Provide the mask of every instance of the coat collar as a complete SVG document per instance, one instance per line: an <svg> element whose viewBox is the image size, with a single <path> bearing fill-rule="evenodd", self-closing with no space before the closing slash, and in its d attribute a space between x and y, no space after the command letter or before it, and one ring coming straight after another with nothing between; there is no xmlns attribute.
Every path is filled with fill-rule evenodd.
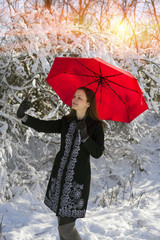
<svg viewBox="0 0 160 240"><path fill-rule="evenodd" d="M96 121L94 120L87 115L84 119L85 123L86 121L87 126L93 125L92 124ZM67 116L66 117L67 122L69 122L76 121L76 122L81 120L78 120L76 115L72 118L71 118Z"/></svg>
<svg viewBox="0 0 160 240"><path fill-rule="evenodd" d="M78 122L79 121L85 121L86 125L89 126L91 125L96 121L94 120L88 116L87 116L83 119L82 120L78 120L76 116L75 116L74 120Z"/></svg>

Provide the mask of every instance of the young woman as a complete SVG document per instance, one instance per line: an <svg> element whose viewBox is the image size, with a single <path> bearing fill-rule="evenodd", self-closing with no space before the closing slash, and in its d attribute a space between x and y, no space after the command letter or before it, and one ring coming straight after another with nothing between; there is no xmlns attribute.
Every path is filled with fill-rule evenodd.
<svg viewBox="0 0 160 240"><path fill-rule="evenodd" d="M91 174L90 163L90 156L98 158L102 155L104 148L104 135L102 123L98 116L95 99L93 91L87 88L79 88L75 93L72 102L72 109L69 115L65 116L58 120L53 120L47 121L38 119L25 114L25 111L29 109L30 103L27 98L21 103L16 116L21 119L24 125L31 127L39 132L52 133L61 133L61 143L60 150L56 156L50 178L45 198L45 204L55 213L58 218L60 240L80 240L81 238L75 227L75 223L76 219L85 217L89 194Z"/></svg>

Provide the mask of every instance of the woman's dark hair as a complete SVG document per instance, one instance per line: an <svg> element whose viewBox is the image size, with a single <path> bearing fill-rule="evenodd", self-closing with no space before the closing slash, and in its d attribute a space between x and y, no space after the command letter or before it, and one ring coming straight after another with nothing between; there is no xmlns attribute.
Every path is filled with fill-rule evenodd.
<svg viewBox="0 0 160 240"><path fill-rule="evenodd" d="M85 87L81 87L76 90L80 90L79 89L84 91L86 95L87 99L87 102L91 104L90 105L87 110L86 115L90 117L90 118L94 120L101 121L103 124L104 127L104 122L99 118L97 108L96 100L94 91L93 91L90 89ZM68 119L73 119L75 117L76 113L76 112L73 108L68 116L70 118Z"/></svg>

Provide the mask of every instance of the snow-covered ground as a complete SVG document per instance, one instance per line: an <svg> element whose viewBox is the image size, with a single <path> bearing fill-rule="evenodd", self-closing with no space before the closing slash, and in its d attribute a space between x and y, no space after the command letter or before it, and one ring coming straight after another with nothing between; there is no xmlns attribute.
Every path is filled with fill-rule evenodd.
<svg viewBox="0 0 160 240"><path fill-rule="evenodd" d="M126 240L135 240L141 239L156 240L160 240L160 210L159 197L155 190L159 187L159 183L155 184L148 180L141 187L151 186L149 188L154 187L154 191L149 191L145 200L149 202L147 206L141 204L140 208L133 208L129 206L116 207L116 206L101 208L103 207L92 207L90 205L85 219L81 219L77 220L77 228L79 231L83 240ZM24 199L19 199L19 202L2 204L0 210L4 217L3 220L3 236L5 236L7 240L30 240L34 239L41 240L58 240L57 223L56 217L40 202L35 201L23 198Z"/></svg>
<svg viewBox="0 0 160 240"><path fill-rule="evenodd" d="M78 219L76 224L82 238L82 240L138 240L142 239L151 240L160 240L160 202L159 165L158 158L156 161L154 157L150 165L149 170L149 174L144 172L141 174L140 178L137 177L134 183L134 189L137 193L137 199L133 199L133 205L127 201L124 201L120 204L107 205L103 208L93 203L94 195L94 187L93 183L87 213L85 219ZM58 240L57 220L54 214L44 205L42 201L37 200L32 196L30 192L24 191L22 195L12 199L12 201L8 203L1 203L0 208L0 217L3 216L1 239L14 240ZM103 160L101 158L100 163L102 164Z"/></svg>

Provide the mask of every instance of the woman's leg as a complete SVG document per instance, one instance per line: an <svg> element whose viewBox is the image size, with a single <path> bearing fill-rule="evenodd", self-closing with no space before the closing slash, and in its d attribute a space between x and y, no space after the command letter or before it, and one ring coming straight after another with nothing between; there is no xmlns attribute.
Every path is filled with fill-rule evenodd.
<svg viewBox="0 0 160 240"><path fill-rule="evenodd" d="M65 238L63 238L63 237L60 231L59 232L60 221L60 217L59 216L57 217L58 221L58 228L60 240L65 240Z"/></svg>
<svg viewBox="0 0 160 240"><path fill-rule="evenodd" d="M81 238L78 232L75 227L75 223L76 219L74 218L66 218L58 217L58 221L59 225L58 227L60 238L60 240L81 240Z"/></svg>

